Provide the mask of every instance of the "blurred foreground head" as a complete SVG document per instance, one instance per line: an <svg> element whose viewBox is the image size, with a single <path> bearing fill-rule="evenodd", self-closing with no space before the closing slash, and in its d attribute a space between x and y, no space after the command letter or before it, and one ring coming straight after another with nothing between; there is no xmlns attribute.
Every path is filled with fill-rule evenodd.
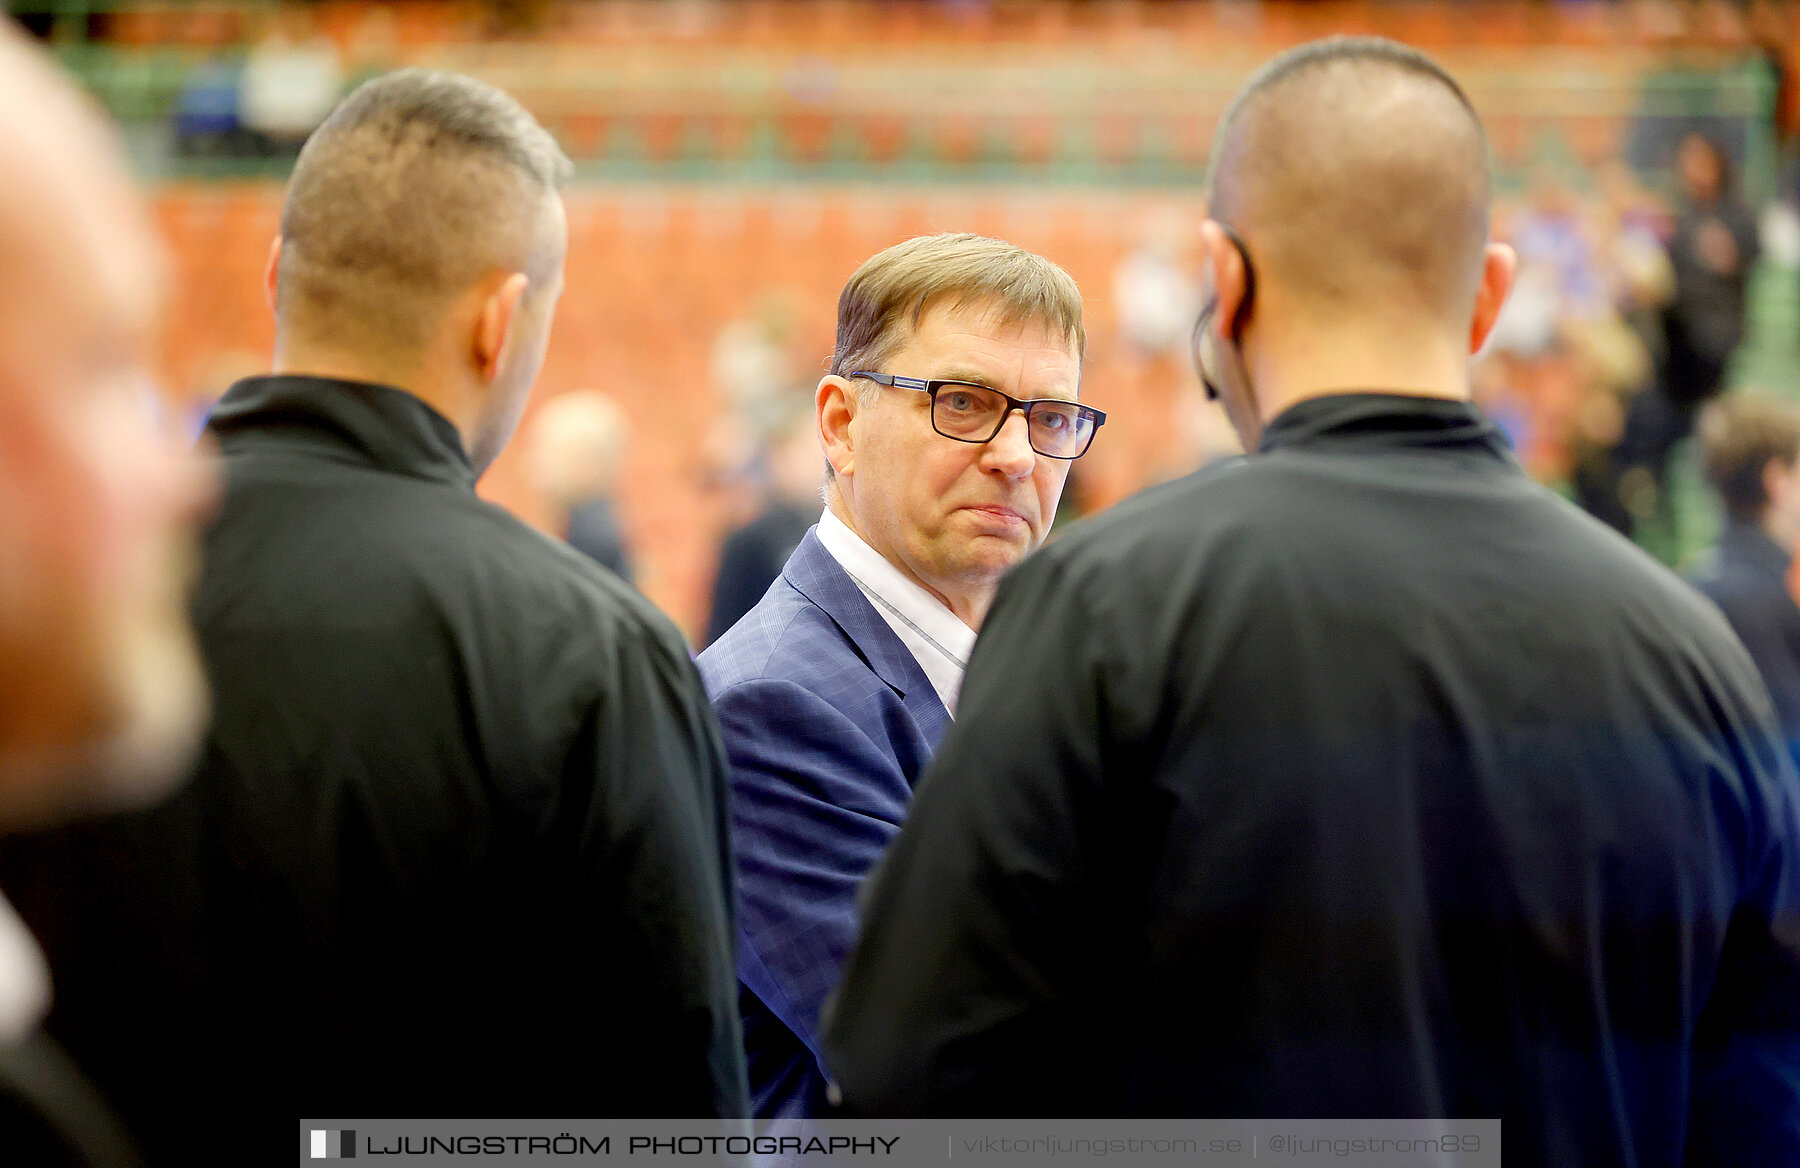
<svg viewBox="0 0 1800 1168"><path fill-rule="evenodd" d="M267 279L277 318L276 371L387 384L420 396L457 426L476 472L484 470L512 435L542 361L562 283L568 229L558 187L570 171L568 160L548 133L513 98L483 82L452 73L409 68L368 82L345 99L307 141L292 175Z"/></svg>
<svg viewBox="0 0 1800 1168"><path fill-rule="evenodd" d="M1512 249L1488 243L1491 185L1486 134L1466 95L1453 79L1425 55L1390 40L1340 37L1303 45L1276 58L1252 76L1221 120L1210 170L1209 220L1202 227L1202 249L1212 276L1208 313L1196 335L1196 359L1250 451L1256 449L1263 424L1298 399L1359 389L1438 396L1467 396L1467 358L1486 336L1511 284Z"/></svg>
<svg viewBox="0 0 1800 1168"><path fill-rule="evenodd" d="M208 494L209 480L172 427L161 424L149 372L159 300L160 257L110 131L84 98L41 55L0 23L0 156L8 160L0 184L0 290L0 830L44 823L76 810L149 801L185 770L204 715L204 684L188 625L185 596L192 557L190 526Z"/></svg>

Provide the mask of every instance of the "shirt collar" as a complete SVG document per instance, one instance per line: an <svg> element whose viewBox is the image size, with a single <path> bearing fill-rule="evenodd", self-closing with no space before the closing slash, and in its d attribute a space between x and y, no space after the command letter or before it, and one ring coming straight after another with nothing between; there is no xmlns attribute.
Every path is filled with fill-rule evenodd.
<svg viewBox="0 0 1800 1168"><path fill-rule="evenodd" d="M48 966L42 953L21 919L4 896L0 896L0 1046L20 1043L39 1026L49 1007L51 994Z"/></svg>
<svg viewBox="0 0 1800 1168"><path fill-rule="evenodd" d="M963 673L976 636L943 602L908 577L826 508L817 527L818 540L865 594L886 623L914 655L947 710L953 714Z"/></svg>
<svg viewBox="0 0 1800 1168"><path fill-rule="evenodd" d="M271 375L247 378L233 385L214 409L207 424L228 451L238 436L253 433L260 439L274 436L284 443L329 450L336 454L351 453L378 469L471 487L477 478L454 424L419 398L404 390L370 383L297 375Z"/></svg>
<svg viewBox="0 0 1800 1168"><path fill-rule="evenodd" d="M1468 401L1398 393L1373 391L1317 396L1292 405L1270 422L1263 434L1259 452L1266 453L1285 448L1319 448L1349 451L1406 448L1481 448L1512 462L1512 453L1503 432Z"/></svg>

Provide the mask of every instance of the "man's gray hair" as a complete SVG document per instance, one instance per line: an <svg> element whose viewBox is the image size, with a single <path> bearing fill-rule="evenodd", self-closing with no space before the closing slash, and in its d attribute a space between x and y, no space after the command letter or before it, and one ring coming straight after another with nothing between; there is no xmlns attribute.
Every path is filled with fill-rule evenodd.
<svg viewBox="0 0 1800 1168"><path fill-rule="evenodd" d="M841 377L860 370L876 371L915 329L928 309L942 302L957 306L993 303L1000 323L1042 322L1081 354L1085 349L1082 297L1073 279L1058 264L1009 242L968 233L943 233L909 239L870 258L853 274L840 294L836 343L829 371ZM868 382L859 395L868 401L880 388Z"/></svg>

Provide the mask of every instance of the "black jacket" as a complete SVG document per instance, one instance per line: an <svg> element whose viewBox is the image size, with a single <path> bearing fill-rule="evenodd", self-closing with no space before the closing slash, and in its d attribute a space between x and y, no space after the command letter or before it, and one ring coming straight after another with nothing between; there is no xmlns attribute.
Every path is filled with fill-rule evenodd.
<svg viewBox="0 0 1800 1168"><path fill-rule="evenodd" d="M1800 818L1795 780L1754 668L1714 607L1632 545L1526 478L1495 428L1465 403L1369 393L1304 401L1271 423L1262 453L1142 494L1036 554L1004 581L971 659L957 716L876 879L823 1047L849 1106L862 1112L1260 1117L1500 1117L1509 1165L1790 1164L1800 1162Z"/></svg>
<svg viewBox="0 0 1800 1168"><path fill-rule="evenodd" d="M733 958L724 760L713 717L684 643L669 622L618 578L475 496L473 473L451 424L410 394L386 387L297 377L259 377L235 385L210 420L228 471L222 511L207 536L195 614L216 712L195 779L167 804L5 849L0 879L47 951L58 989L50 1029L126 1114L154 1163L262 1162L261 1145L291 1156L297 1117L742 1115L746 1106Z"/></svg>

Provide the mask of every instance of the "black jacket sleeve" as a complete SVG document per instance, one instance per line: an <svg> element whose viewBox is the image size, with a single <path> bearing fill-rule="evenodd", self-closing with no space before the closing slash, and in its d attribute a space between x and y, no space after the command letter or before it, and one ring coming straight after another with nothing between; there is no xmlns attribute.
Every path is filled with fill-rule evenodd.
<svg viewBox="0 0 1800 1168"><path fill-rule="evenodd" d="M559 808L545 840L545 886L561 905L552 934L565 949L560 960L543 963L562 984L543 998L558 1004L544 1019L569 1035L569 1061L561 1072L579 1081L585 1063L618 1101L618 1115L647 1117L743 1117L748 1104L737 996L725 757L717 725L695 668L671 631L633 653L619 653L568 754Z"/></svg>

